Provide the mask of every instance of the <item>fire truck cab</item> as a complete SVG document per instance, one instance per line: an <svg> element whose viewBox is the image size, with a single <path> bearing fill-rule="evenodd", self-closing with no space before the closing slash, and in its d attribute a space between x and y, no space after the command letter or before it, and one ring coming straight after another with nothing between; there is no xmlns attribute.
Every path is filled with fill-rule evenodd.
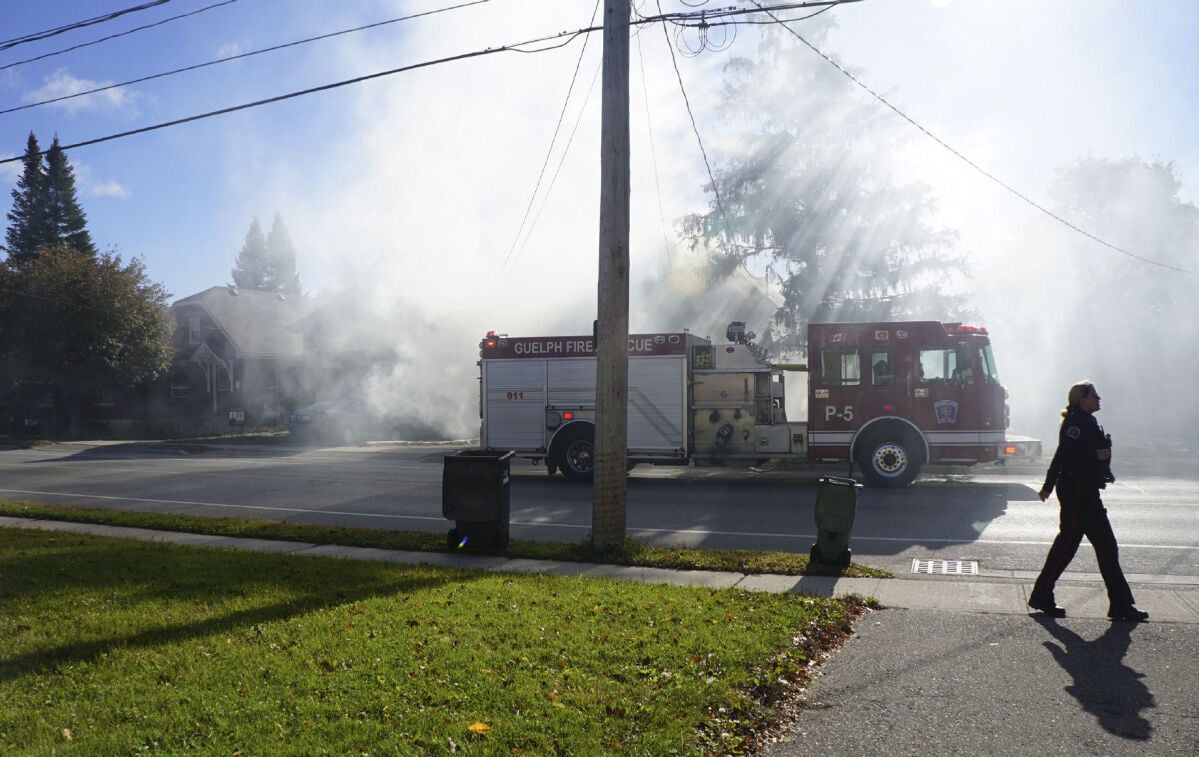
<svg viewBox="0 0 1199 757"><path fill-rule="evenodd" d="M910 484L925 463L968 464L998 460L1004 443L1006 393L999 381L986 329L924 320L920 322L826 323L808 326L808 365L774 365L739 321L731 324L722 345L685 331L630 335L629 354L627 458L630 464L723 464L727 462L802 459L858 463L869 485L896 487ZM509 449L575 481L591 481L594 463L596 357L592 336L510 338L490 332L480 343L480 438L483 449ZM795 370L807 375L806 418L793 420L787 418L786 377Z"/></svg>
<svg viewBox="0 0 1199 757"><path fill-rule="evenodd" d="M1005 441L1006 391L1000 383L987 330L955 323L926 322L824 323L809 325L809 456L813 459L850 460L858 462L869 485L902 486L913 481L923 464L969 464L997 461Z"/></svg>

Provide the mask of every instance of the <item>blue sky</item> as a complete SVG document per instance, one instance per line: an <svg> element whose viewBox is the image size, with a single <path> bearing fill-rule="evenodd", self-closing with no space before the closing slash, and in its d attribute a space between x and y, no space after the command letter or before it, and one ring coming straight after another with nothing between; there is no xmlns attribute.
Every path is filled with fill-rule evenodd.
<svg viewBox="0 0 1199 757"><path fill-rule="evenodd" d="M547 149L582 42L559 50L532 55L502 54L432 67L245 111L69 151L93 235L102 248L145 259L151 275L179 297L226 280L251 218L281 213L299 248L301 276L308 290L320 293L365 268L409 279L436 275L455 260L465 286L472 270L539 282L593 267L598 86L586 102L581 125L532 238L514 259L509 252ZM1199 7L1185 0L1132 3L1107 0L867 0L834 9L839 28L829 40L833 52L859 69L868 83L947 141L1033 198L1042 198L1053 169L1081 156L1137 156L1177 162L1188 199L1199 199L1199 141L1194 138ZM496 0L67 101L0 115L0 157L18 156L31 129L45 147L54 135L69 144L426 60L512 43L590 24L592 0ZM455 0L409 2L240 0L127 36L24 64L15 63L216 4L221 0L177 0L112 21L0 51L0 110L326 33L447 7ZM703 176L659 30L647 30L634 49L634 172L642 181L645 237L661 239L660 187L667 218L701 207ZM986 230L997 214L974 207L1006 202L936 145L926 143L914 170L930 172L950 224ZM5 39L141 4L136 2L0 0ZM731 49L678 60L701 127L718 140L711 114L720 67L730 54L752 54L751 32L746 31ZM572 124L599 63L600 38L594 35L567 120ZM0 165L0 201L7 207L17 165ZM554 262L568 248L581 258L566 269Z"/></svg>
<svg viewBox="0 0 1199 757"><path fill-rule="evenodd" d="M302 284L315 295L364 280L423 314L470 347L488 327L526 333L585 329L594 314L598 196L599 35L592 35L549 167L533 206L536 225L514 245L582 49L582 40L538 54L504 53L433 66L266 106L69 151L92 236L100 247L144 259L149 275L179 297L226 282L251 220L281 214L297 247ZM866 0L837 7L828 51L854 67L869 85L945 141L1032 198L1044 202L1054 170L1082 157L1139 157L1176 162L1186 200L1199 203L1199 144L1194 128L1199 100L1199 3L1183 0ZM0 114L0 158L20 156L31 129L46 147L55 134L66 145L381 71L590 26L595 0L493 0L467 7L61 102ZM353 27L445 8L456 0L237 0L161 26L28 63L22 61L216 4L221 0L173 0L152 9L0 52L0 110ZM661 278L676 255L669 228L674 218L706 208L705 175L661 29L649 27L632 46L633 280ZM928 180L941 203L943 223L959 229L982 280L1017 287L1009 272L1037 262L1003 246L1006 234L1036 214L930 141L917 138L894 170L899 178ZM718 145L720 71L731 55L753 55L755 28L747 27L728 49L677 59L704 140ZM8 39L140 4L139 0L0 0L1 38ZM977 293L982 312L996 320L1011 301L1011 289L991 286ZM19 164L0 165L0 202L7 211ZM1052 309L1052 292L1028 290L1026 307ZM679 0L662 0L665 11L686 8Z"/></svg>

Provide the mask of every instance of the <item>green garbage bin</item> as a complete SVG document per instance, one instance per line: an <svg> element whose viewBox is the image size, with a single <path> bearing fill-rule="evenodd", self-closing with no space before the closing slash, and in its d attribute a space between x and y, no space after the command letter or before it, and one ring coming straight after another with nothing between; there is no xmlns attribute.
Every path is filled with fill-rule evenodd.
<svg viewBox="0 0 1199 757"><path fill-rule="evenodd" d="M825 476L820 479L814 514L817 531L817 542L811 547L810 556L814 562L834 562L844 567L850 565L851 555L849 540L856 512L856 490L862 486L852 479L832 476Z"/></svg>
<svg viewBox="0 0 1199 757"><path fill-rule="evenodd" d="M508 544L510 505L510 461L515 456L515 451L479 450L464 450L444 458L442 494L442 516L456 522L455 526L447 534L447 547L455 549L467 546L493 546L503 550Z"/></svg>

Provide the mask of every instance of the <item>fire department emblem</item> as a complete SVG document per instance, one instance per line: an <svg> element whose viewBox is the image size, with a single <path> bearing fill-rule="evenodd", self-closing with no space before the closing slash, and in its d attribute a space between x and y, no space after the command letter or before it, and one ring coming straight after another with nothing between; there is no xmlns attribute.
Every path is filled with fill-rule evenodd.
<svg viewBox="0 0 1199 757"><path fill-rule="evenodd" d="M887 341L889 338L889 332L880 330L876 330L874 333L874 337L875 341Z"/></svg>
<svg viewBox="0 0 1199 757"><path fill-rule="evenodd" d="M958 402L951 400L939 400L934 405L936 420L938 424L946 423L955 424L959 406Z"/></svg>

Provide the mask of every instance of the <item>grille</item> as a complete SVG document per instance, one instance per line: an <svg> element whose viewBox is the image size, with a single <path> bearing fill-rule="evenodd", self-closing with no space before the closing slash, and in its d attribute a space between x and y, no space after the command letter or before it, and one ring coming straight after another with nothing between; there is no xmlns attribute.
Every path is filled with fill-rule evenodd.
<svg viewBox="0 0 1199 757"><path fill-rule="evenodd" d="M912 572L933 575L978 575L978 562L973 560L913 559L912 564Z"/></svg>

